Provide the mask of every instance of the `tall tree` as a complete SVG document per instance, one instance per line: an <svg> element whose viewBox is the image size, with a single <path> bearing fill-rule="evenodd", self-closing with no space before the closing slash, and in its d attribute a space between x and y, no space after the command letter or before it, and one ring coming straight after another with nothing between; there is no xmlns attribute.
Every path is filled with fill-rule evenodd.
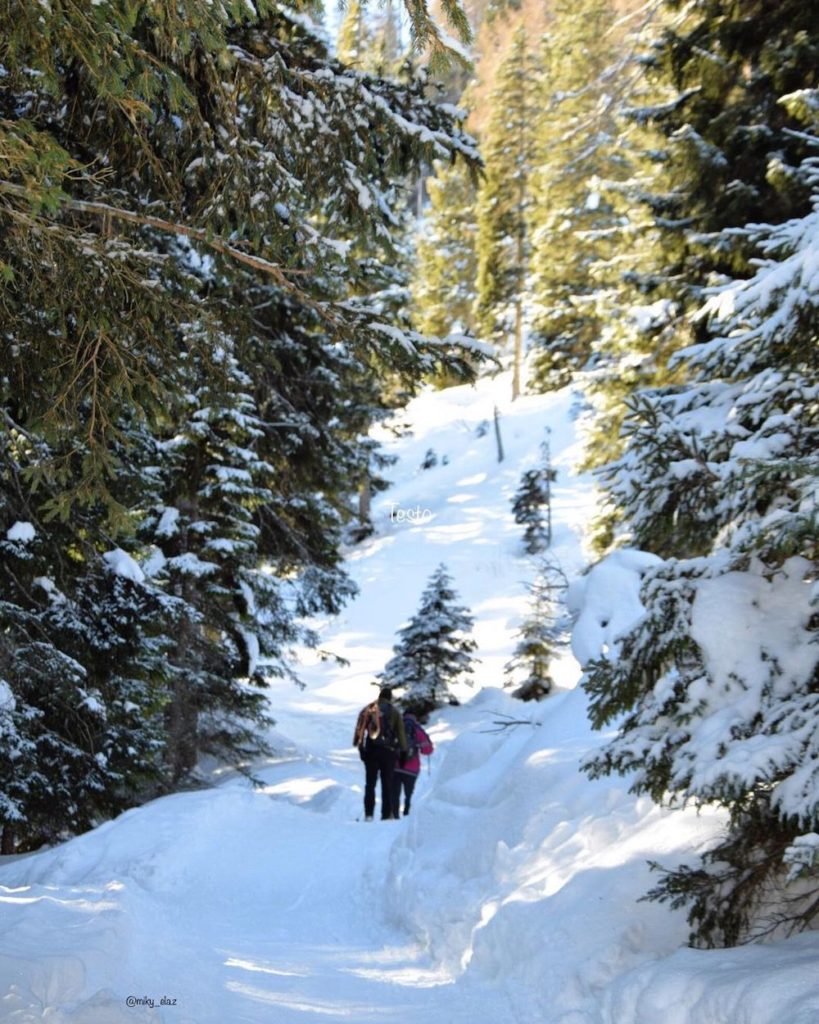
<svg viewBox="0 0 819 1024"><path fill-rule="evenodd" d="M366 8L359 0L350 0L343 19L340 23L336 43L336 55L346 65L361 68L370 68L373 48L373 30L367 19Z"/></svg>
<svg viewBox="0 0 819 1024"><path fill-rule="evenodd" d="M621 454L627 434L622 432L627 400L638 390L680 381L684 369L668 367L674 352L703 337L704 323L689 316L714 275L744 276L752 272L747 237L723 231L755 221L777 222L807 211L810 199L795 169L806 154L806 142L790 130L799 127L779 103L780 96L815 84L817 48L813 11L790 0L774 7L760 0L733 6L710 0L687 3L665 0L635 46L645 74L625 98L626 137L623 145L631 168L629 180L608 190L622 224L615 238L614 270L600 296L605 322L595 353L596 362L592 384L595 413L587 465L601 466ZM600 543L609 543L623 512L612 502L603 512Z"/></svg>
<svg viewBox="0 0 819 1024"><path fill-rule="evenodd" d="M413 303L418 329L423 333L442 337L454 332L477 333L475 312L477 263L476 246L477 225L476 220L477 185L473 177L461 162L447 166L438 161L435 168L435 176L427 179L426 186L430 198L417 239L417 264L413 280Z"/></svg>
<svg viewBox="0 0 819 1024"><path fill-rule="evenodd" d="M588 677L593 717L599 726L626 713L618 736L590 764L592 773L633 772L634 789L658 798L720 804L730 815L728 832L695 864L668 871L651 895L688 908L694 943L734 944L751 936L814 926L818 915L816 862L806 853L819 826L818 723L819 695L816 601L810 590L818 569L816 540L819 422L816 343L819 317L815 278L819 221L819 159L811 157L782 177L792 197L813 190L812 210L783 222L726 229L711 239L718 255L758 252L753 275L716 286L699 315L690 314L690 329L699 339L675 357L685 366L686 383L638 394L629 421L627 451L609 472L614 499L623 507L636 542L670 557L648 573L641 593L646 613L623 639L616 658L593 663ZM785 112L815 115L816 87L783 97ZM797 141L815 151L819 141L800 131Z"/></svg>
<svg viewBox="0 0 819 1024"><path fill-rule="evenodd" d="M613 232L620 216L604 184L622 179L626 163L619 150L613 95L625 73L614 32L616 14L609 0L582 0L578 3L559 2L553 6L551 23L541 45L540 112L537 121L537 165L532 177L532 323L537 348L533 378L536 386L544 389L564 386L576 371L586 366L603 325L597 297L601 287L601 268L608 265L614 253Z"/></svg>
<svg viewBox="0 0 819 1024"><path fill-rule="evenodd" d="M485 176L479 195L477 225L477 314L484 337L505 345L511 341L513 373L512 398L521 394L522 385L525 291L530 259L529 216L531 201L531 179L535 154L535 138L537 65L530 51L525 26L520 26L500 67L492 95L492 112L483 141Z"/></svg>
<svg viewBox="0 0 819 1024"><path fill-rule="evenodd" d="M266 718L258 688L267 674L287 671L287 650L294 639L313 640L297 621L319 610L335 611L351 592L336 547L356 482L374 456L363 435L384 406L382 379L399 373L408 385L449 355L409 330L390 302L396 218L393 179L435 158L476 157L451 115L427 97L425 80L386 81L333 62L306 17L276 4L142 3L105 0L89 9L8 4L0 10L0 269L4 291L0 311L3 492L9 602L1 609L5 639L0 660L5 722L48 723L42 736L20 732L14 742L41 775L37 786L3 801L2 816L24 842L36 842L43 817L37 794L57 791L58 759L46 753L63 745L79 768L67 779L61 828L83 828L99 811L144 795L136 776L171 785L184 779L202 752L245 761ZM103 768L109 728L125 738L136 722L146 729L131 741L134 771ZM30 561L14 526L32 522L36 537ZM24 675L17 651L41 653L42 670ZM85 709L83 721L54 713L55 701Z"/></svg>

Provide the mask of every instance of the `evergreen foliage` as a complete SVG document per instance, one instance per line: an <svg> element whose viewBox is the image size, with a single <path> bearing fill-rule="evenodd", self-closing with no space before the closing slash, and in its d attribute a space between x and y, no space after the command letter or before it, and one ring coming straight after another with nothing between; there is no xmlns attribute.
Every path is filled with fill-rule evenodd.
<svg viewBox="0 0 819 1024"><path fill-rule="evenodd" d="M511 342L513 353L513 398L521 394L524 320L523 305L530 258L529 219L531 200L531 179L536 152L535 124L537 113L537 63L529 48L526 30L520 25L499 69L492 97L491 115L482 143L485 172L478 199L477 218L477 290L476 312L483 337L504 346Z"/></svg>
<svg viewBox="0 0 819 1024"><path fill-rule="evenodd" d="M551 542L551 485L556 478L556 472L551 465L550 450L548 441L541 446L542 456L542 464L536 468L524 472L517 492L513 500L512 508L516 523L525 525L524 536L524 549L528 555L537 554L548 548Z"/></svg>
<svg viewBox="0 0 819 1024"><path fill-rule="evenodd" d="M433 573L422 595L419 609L399 632L400 642L393 648L394 654L379 677L382 684L402 689L401 704L407 710L421 718L446 702L457 703L449 690L450 684L471 674L476 642L468 635L474 620L465 607L456 604L457 596L451 585L452 581L442 563Z"/></svg>
<svg viewBox="0 0 819 1024"><path fill-rule="evenodd" d="M374 41L374 33L366 15L366 7L358 0L351 0L339 27L336 43L336 54L339 60L346 65L356 67L366 67L371 59Z"/></svg>
<svg viewBox="0 0 819 1024"><path fill-rule="evenodd" d="M793 174L814 192L811 212L778 224L755 224L721 233L726 247L752 245L759 251L752 277L726 282L713 289L693 328L708 335L678 354L689 383L642 394L633 407L627 452L611 471L612 492L624 508L638 544L667 553L682 549L699 557L670 558L647 576L641 595L647 614L623 642L618 659L593 665L588 682L597 726L626 713L620 734L589 767L594 772L634 772L634 788L662 800L669 796L722 805L729 810L729 833L694 866L669 871L651 895L688 907L694 943L733 944L755 934L812 926L818 913L816 865L802 864L797 887L787 868L802 836L819 830L819 654L816 632L817 519L819 515L819 391L815 350L819 317L815 273L819 232L819 157L810 157ZM712 636L710 620L726 621ZM796 97L785 97L783 105L796 108Z"/></svg>
<svg viewBox="0 0 819 1024"><path fill-rule="evenodd" d="M512 508L516 523L525 525L523 543L526 554L536 554L547 548L550 541L543 511L548 499L548 493L543 469L538 468L524 472L517 492L513 500Z"/></svg>
<svg viewBox="0 0 819 1024"><path fill-rule="evenodd" d="M10 352L9 377L29 395L28 419L40 423L50 441L78 432L81 407L91 405L82 423L89 447L83 463L97 492L111 458L106 450L116 410L127 401L149 415L178 370L179 333L184 323L205 321L207 340L219 326L217 311L194 292L186 266L174 257L175 237L186 234L200 254L213 253L215 275L235 273L234 260L264 275L325 321L325 330L354 339L360 347L392 345L399 360L409 341L366 326L377 317L339 305L347 296L327 283L350 280L357 292L371 291L372 260L362 266L346 235L373 239L377 250L390 256L390 179L434 158L470 150L450 116L424 97L424 81L401 85L347 70L328 59L316 37L284 11L266 4L264 17L249 20L192 0L181 13L171 5L155 32L148 4L113 17L115 4L96 5L90 17L63 14L7 17L0 59L5 69L0 150L0 190L5 244L1 256L15 343Z"/></svg>
<svg viewBox="0 0 819 1024"><path fill-rule="evenodd" d="M599 299L606 324L595 353L596 363L592 385L595 410L586 466L602 466L621 453L630 428L622 426L628 402L638 390L680 382L683 367L668 368L675 351L704 338L704 323L691 317L713 275L747 276L752 248L747 237L727 230L758 221L776 223L807 212L810 198L796 168L808 152L792 115L778 102L783 95L816 85L817 43L813 10L790 0L774 7L760 0L733 6L709 0L688 3L664 0L642 39L634 41L644 72L627 94L621 148L629 165L629 179L613 182L607 192L621 220L613 239L616 275L606 277ZM610 542L623 512L613 501L603 512L600 535L601 547Z"/></svg>
<svg viewBox="0 0 819 1024"><path fill-rule="evenodd" d="M543 559L538 566L538 571L534 581L528 585L529 597L529 609L521 625L512 657L506 666L507 675L516 687L512 694L524 701L540 699L551 692L554 683L549 671L560 629L558 606L560 594L566 587L565 575L556 563L548 559Z"/></svg>
<svg viewBox="0 0 819 1024"><path fill-rule="evenodd" d="M3 574L0 659L3 734L8 740L0 812L6 853L78 830L152 793L191 781L203 754L229 759L242 768L265 744L262 732L270 719L261 687L271 674L289 674L289 650L295 642L316 643L303 618L339 609L353 589L340 567L339 541L361 481L377 486L379 459L365 433L417 379L463 356L408 329L405 280L396 264L404 227L399 182L437 159L478 160L453 111L431 100L424 74L388 81L330 58L307 13L272 3L127 3L105 0L95 5L0 6L0 340L4 354L0 391L0 557ZM441 53L440 32L412 2L415 35Z"/></svg>
<svg viewBox="0 0 819 1024"><path fill-rule="evenodd" d="M475 286L477 271L476 238L477 231L476 214L477 187L473 177L461 162L446 166L437 161L434 176L426 180L429 201L417 242L417 265L413 280L413 301L416 323L421 333L443 337L455 332L477 334L477 326L474 310L476 297Z"/></svg>
<svg viewBox="0 0 819 1024"><path fill-rule="evenodd" d="M565 386L587 363L604 326L598 297L604 273L609 271L620 214L606 185L621 180L629 167L619 144L612 94L618 78L617 41L613 32L616 15L609 0L584 0L554 4L551 23L540 50L541 71L538 88L541 99L537 125L537 166L532 179L533 199L531 209L533 334L537 345L532 384L542 390Z"/></svg>

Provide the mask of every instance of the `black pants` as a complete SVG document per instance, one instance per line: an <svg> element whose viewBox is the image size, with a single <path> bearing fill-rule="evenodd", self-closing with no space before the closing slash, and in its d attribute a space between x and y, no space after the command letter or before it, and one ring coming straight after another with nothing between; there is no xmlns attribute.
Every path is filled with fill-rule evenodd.
<svg viewBox="0 0 819 1024"><path fill-rule="evenodd" d="M409 812L412 795L417 781L417 775L397 769L394 774L393 793L393 805L395 809L395 814L398 818L401 804L401 792L403 787L404 799L404 807L403 812L405 816Z"/></svg>
<svg viewBox="0 0 819 1024"><path fill-rule="evenodd" d="M364 808L365 816L372 816L374 812L376 783L380 775L381 783L381 819L388 819L399 816L393 799L394 781L394 772L396 761L396 755L394 751L388 748L375 746L368 749L364 754L364 760L366 776L364 798Z"/></svg>

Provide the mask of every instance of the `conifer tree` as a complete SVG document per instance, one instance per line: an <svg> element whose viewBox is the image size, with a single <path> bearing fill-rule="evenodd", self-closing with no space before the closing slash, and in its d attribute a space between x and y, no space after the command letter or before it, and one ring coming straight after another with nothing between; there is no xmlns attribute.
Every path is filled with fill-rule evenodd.
<svg viewBox="0 0 819 1024"><path fill-rule="evenodd" d="M403 689L401 703L406 709L419 716L424 716L447 701L457 703L449 690L449 685L472 674L473 652L477 645L469 635L474 620L465 607L456 604L457 596L445 567L442 563L432 575L421 597L420 607L406 626L399 630L400 642L393 648L394 654L379 677L382 684Z"/></svg>
<svg viewBox="0 0 819 1024"><path fill-rule="evenodd" d="M446 165L436 162L434 177L428 178L426 183L429 199L417 241L417 264L413 279L413 305L417 327L422 333L443 337L455 332L477 334L477 326L474 309L476 297L475 285L477 272L476 237L477 233L476 212L477 188L473 177L461 163Z"/></svg>
<svg viewBox="0 0 819 1024"><path fill-rule="evenodd" d="M242 5L162 4L164 16L156 19L152 4L121 5L112 1L95 5L90 15L12 5L0 22L4 87L0 100L0 210L3 244L0 254L7 298L3 308L15 338L8 369L14 386L25 386L30 411L52 443L79 430L78 412L89 402L92 414L83 418L89 448L83 465L88 493L102 496L116 411L127 401L149 416L157 410L157 396L176 379L179 325L203 320L219 329L217 311L192 294L188 268L177 259L176 238L186 236L198 258L208 257L219 273L232 274L238 264L268 278L312 314L324 312L326 327L363 348L378 343L400 355L413 343L382 329L371 335L364 325L380 319L370 311L346 312L341 294L326 295L327 281L358 281L371 269L360 265L343 234L351 230L387 243L393 215L385 195L390 176L467 148L448 113L424 97L424 83L402 84L371 78L330 61L316 35L274 3L260 4L260 15L252 19Z"/></svg>
<svg viewBox="0 0 819 1024"><path fill-rule="evenodd" d="M105 0L91 7L7 5L0 12L0 279L0 337L8 356L0 382L3 566L0 661L4 725L15 757L4 762L3 822L24 849L56 831L77 830L164 785L182 784L204 752L242 762L263 744L264 709L259 688L269 674L289 672L287 650L295 640L316 641L298 622L320 610L335 612L353 590L341 569L338 543L358 479L376 459L363 437L386 405L384 381L410 384L451 356L445 347L430 345L395 314L396 179L436 159L477 158L451 113L428 98L424 76L397 82L352 70L331 59L306 18L276 4L134 3ZM36 537L30 550L14 531L18 523L33 523ZM42 795L49 792L62 807L47 824ZM415 35L437 34L415 10Z"/></svg>
<svg viewBox="0 0 819 1024"><path fill-rule="evenodd" d="M506 666L506 673L516 688L512 694L525 701L538 700L550 692L554 684L549 671L559 630L558 598L560 593L566 586L565 575L555 562L545 559L539 565L535 580L528 585L529 597L529 608L520 628L512 657Z"/></svg>
<svg viewBox="0 0 819 1024"><path fill-rule="evenodd" d="M503 345L511 342L513 371L513 399L520 394L523 387L522 376L525 290L530 258L529 217L531 202L531 178L535 156L535 135L537 66L529 49L525 26L520 26L500 67L492 97L492 111L482 146L486 174L479 193L477 224L477 253L478 261L476 310L483 337Z"/></svg>
<svg viewBox="0 0 819 1024"><path fill-rule="evenodd" d="M636 46L645 74L624 98L624 149L631 177L607 190L622 225L615 235L615 274L607 277L599 298L604 324L596 350L592 392L595 414L589 440L587 466L601 466L621 454L624 444L623 420L629 398L638 390L680 382L683 368L667 365L674 352L703 337L703 323L690 317L713 275L743 276L751 273L747 238L723 231L756 221L775 222L803 214L809 209L809 196L795 169L807 153L796 122L779 103L781 95L815 84L817 49L813 11L791 0L773 7L759 0L737 6L706 0L690 4L666 0ZM623 512L612 502L603 512L600 543L609 543Z"/></svg>
<svg viewBox="0 0 819 1024"><path fill-rule="evenodd" d="M538 87L540 99L537 127L537 165L532 177L532 323L537 349L532 383L543 390L563 386L589 362L594 342L603 328L597 295L601 288L601 268L607 268L613 254L613 229L619 224L619 214L604 184L623 178L625 161L616 141L618 133L611 96L622 76L613 29L616 16L609 0L582 0L571 3L557 3L552 10L552 20L540 48L542 71Z"/></svg>
<svg viewBox="0 0 819 1024"><path fill-rule="evenodd" d="M550 445L548 439L541 446L541 463L537 468L525 471L522 475L518 490L513 500L512 509L517 524L525 525L524 538L524 550L529 554L536 554L546 549L551 543L551 485L557 477L551 462Z"/></svg>
<svg viewBox="0 0 819 1024"><path fill-rule="evenodd" d="M542 469L534 469L523 472L520 484L513 501L512 508L516 523L525 525L523 542L525 551L529 554L536 554L542 551L548 546L550 539L544 517L544 509L549 498Z"/></svg>
<svg viewBox="0 0 819 1024"><path fill-rule="evenodd" d="M140 568L119 548L103 553L88 540L98 532L100 510L76 510L68 521L47 524L37 513L22 482L28 468L49 453L19 432L12 432L0 449L0 515L9 525L0 536L0 685L4 742L0 762L0 825L3 853L31 849L84 829L155 791L160 782L164 739L162 711L167 699L172 630L184 616L184 609L145 580Z"/></svg>
<svg viewBox="0 0 819 1024"><path fill-rule="evenodd" d="M350 0L339 28L336 43L336 53L340 61L349 66L370 69L373 46L373 31L367 19L366 10L359 0Z"/></svg>
<svg viewBox="0 0 819 1024"><path fill-rule="evenodd" d="M749 244L760 253L753 276L716 287L694 326L708 335L677 356L686 366L688 383L639 395L629 425L629 446L610 476L615 497L625 509L637 543L667 553L681 550L694 557L670 558L647 575L641 596L647 612L624 639L617 658L594 663L589 674L593 716L598 726L627 713L618 737L590 764L591 772L633 772L636 792L721 805L729 811L729 831L696 863L667 872L651 895L688 908L694 943L734 944L754 935L812 927L817 915L817 865L799 853L801 838L819 829L817 685L819 678L815 601L809 585L817 573L816 537L819 430L815 349L819 310L814 282L819 228L819 159L811 157L793 172L814 195L811 213L777 224L755 224L721 233L727 247ZM793 112L803 109L805 90L782 100Z"/></svg>

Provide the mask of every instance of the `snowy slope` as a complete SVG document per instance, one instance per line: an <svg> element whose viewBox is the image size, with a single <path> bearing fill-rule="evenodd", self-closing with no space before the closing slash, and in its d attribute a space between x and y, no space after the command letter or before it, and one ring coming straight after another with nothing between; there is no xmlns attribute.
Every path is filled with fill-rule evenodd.
<svg viewBox="0 0 819 1024"><path fill-rule="evenodd" d="M718 822L687 812L669 813L628 795L623 779L589 781L576 766L602 740L588 728L576 661L567 651L556 669L560 691L537 706L519 704L498 689L525 601L524 581L532 577L509 508L521 471L534 465L547 425L556 467L554 552L570 577L584 565L580 539L592 499L589 483L571 475L576 452L569 393L508 401L508 376L494 381L419 397L405 413L414 433L387 443L400 460L387 474L397 483L374 504L377 535L349 552L349 568L361 592L339 618L322 624L324 645L351 662L346 668L311 657L304 668L305 693L282 681L273 688L277 756L258 768L265 785L255 791L228 773L214 789L156 800L58 848L1 864L0 1021L60 1024L114 1024L149 1021L179 1024L303 1024L338 1019L367 1023L412 1018L460 1024L773 1024L814 1024L819 1018L816 935L772 946L704 953L681 948L687 932L680 915L635 900L649 886L648 858L672 864L708 839ZM463 687L464 706L439 713L431 729L437 750L420 780L413 815L399 822L360 823L362 769L350 742L356 710L372 695L371 679L389 657L395 631L414 611L425 581L440 561L446 562L461 598L475 614L480 659L474 693ZM507 458L497 463L493 430L478 435L498 403ZM492 731L500 712L528 720L515 728ZM437 467L419 469L430 446L440 458ZM399 515L418 508L419 523Z"/></svg>

